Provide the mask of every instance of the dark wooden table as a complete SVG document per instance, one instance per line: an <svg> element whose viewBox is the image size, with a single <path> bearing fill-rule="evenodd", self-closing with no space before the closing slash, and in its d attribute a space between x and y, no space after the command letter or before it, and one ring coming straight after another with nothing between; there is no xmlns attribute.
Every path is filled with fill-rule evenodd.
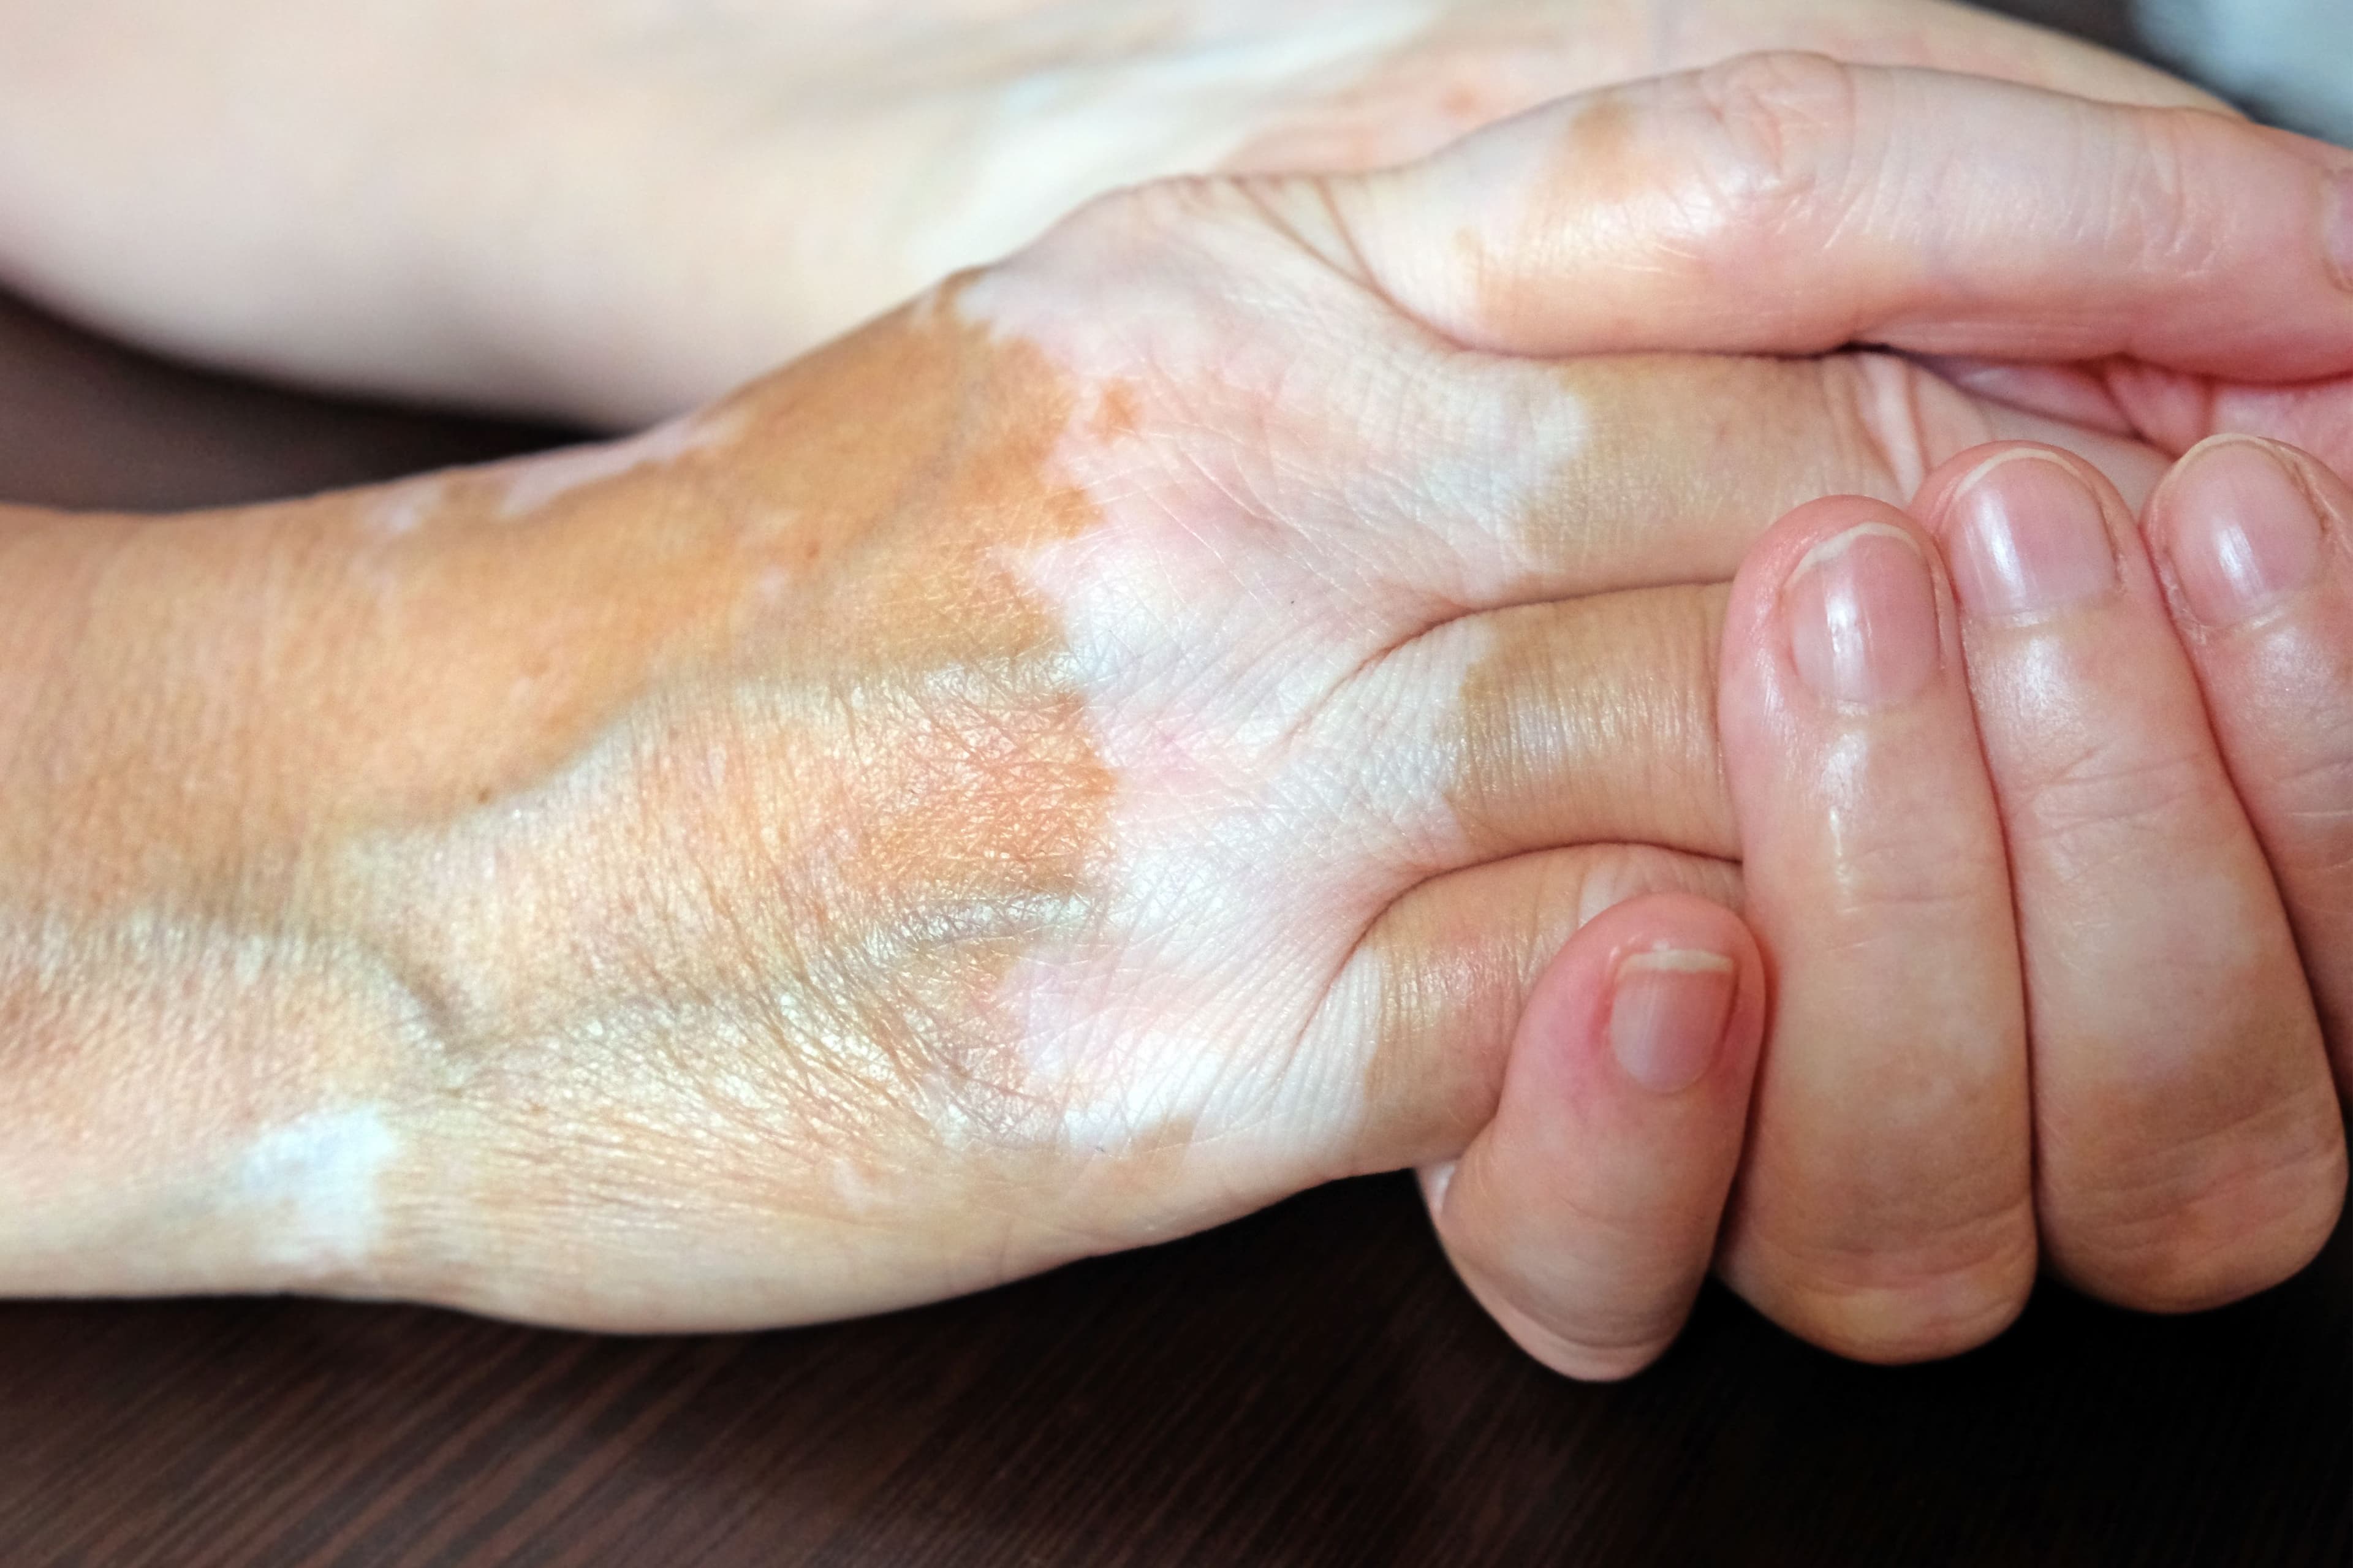
<svg viewBox="0 0 2353 1568"><path fill-rule="evenodd" d="M2252 1303L2190 1320L2137 1319L2047 1288L2003 1340L1951 1363L1893 1372L1850 1366L1797 1345L1715 1290L1672 1355L1629 1385L1583 1389L1535 1370L1482 1319L1449 1277L1404 1178L1326 1188L1222 1231L914 1312L827 1328L737 1337L627 1341L526 1331L428 1310L277 1301L0 1305L0 1568L48 1563L514 1563L933 1564L1985 1564L2342 1565L2353 1561L2353 1227L2301 1279ZM269 496L544 444L554 433L331 404L157 365L0 300L0 495L69 504L163 506ZM2045 0L2039 13L2117 32L2108 6Z"/></svg>

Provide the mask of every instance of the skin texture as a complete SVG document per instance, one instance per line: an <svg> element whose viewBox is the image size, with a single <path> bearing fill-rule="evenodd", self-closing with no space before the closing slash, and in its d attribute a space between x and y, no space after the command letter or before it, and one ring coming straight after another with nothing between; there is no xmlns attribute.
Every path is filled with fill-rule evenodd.
<svg viewBox="0 0 2353 1568"><path fill-rule="evenodd" d="M2345 734L2353 692L2343 615L2343 485L2308 453L2242 437L2205 442L2167 478L2138 526L2095 470L2052 448L2003 443L1961 454L1931 476L1909 514L1853 496L1802 506L1766 533L1742 565L1726 615L1719 718L1743 843L1746 911L1773 976L1770 1032L1718 1267L1752 1302L1808 1338L1869 1360L1915 1360L1981 1342L2022 1307L2040 1257L2092 1294L2151 1310L2189 1310L2244 1296L2300 1269L2335 1229L2347 1192L2346 1135L2318 1025L2339 984ZM1588 1068L1534 1111L1514 1095L1615 1012L1620 914L1666 929L1675 912L1639 900L1581 930L1532 992L1497 1118L1474 1146L1483 1180L1465 1185L1444 1165L1425 1173L1433 1212L1466 1280L1525 1349L1580 1376L1618 1375L1654 1355L1691 1298L1658 1255L1689 1265L1715 1239L1706 1095L1675 1113ZM1647 1163L1610 1139L1630 1097L1658 1131ZM1721 929L1651 941L1730 955L1743 944ZM1660 1179L1657 1146L1672 1140L1687 1184Z"/></svg>
<svg viewBox="0 0 2353 1568"><path fill-rule="evenodd" d="M2044 447L2001 446L1963 454L1929 479L1909 518L1865 500L1832 500L1784 521L1744 566L1728 627L1724 717L1728 771L1742 821L1750 908L1779 976L1770 1061L1725 1264L1745 1290L1817 1336L1885 1355L1975 1343L2022 1306L2037 1254L2096 1295L2160 1310L2212 1305L2300 1268L2331 1232L2344 1194L2345 1140L2325 1052L2281 896L2206 721L2205 710L2130 511L2089 466ZM2267 750L2240 790L2259 809L2277 761ZM2033 1133L2013 1113L2031 1066Z"/></svg>
<svg viewBox="0 0 2353 1568"><path fill-rule="evenodd" d="M1791 517L1745 563L1728 624L1724 724L1753 918L1771 953L1777 980L1767 1090L1760 1099L1742 1201L1727 1240L1727 1274L1778 1317L1870 1353L1960 1348L1989 1336L2024 1300L2036 1263L2024 1005L2000 831L1980 764L1952 594L1928 547L1892 508L1834 500Z"/></svg>
<svg viewBox="0 0 2353 1568"><path fill-rule="evenodd" d="M1735 896L1730 808L1690 763L1721 587L1767 517L1825 491L1900 498L2009 416L1886 356L1529 358L1701 347L1683 333L1801 355L1833 331L1908 347L2147 355L2289 379L2353 364L2353 306L2319 243L2329 164L2216 115L2102 109L2021 89L1772 58L1548 109L1412 168L1363 179L1172 182L1096 205L1014 260L955 282L681 425L635 444L268 509L153 521L12 515L0 574L19 603L4 627L0 984L13 1053L0 1149L0 1284L17 1291L291 1288L416 1297L547 1321L621 1328L726 1326L879 1310L1200 1226L1335 1174L1482 1156L1446 1233L1475 1269L1508 1267L1493 1195L1546 1165L1541 1106L1492 1142L1532 984L1579 925L1641 892ZM1709 1227L1685 1225L1579 1339L1594 1372L1624 1371L1672 1330ZM2003 187L2017 232L1987 229L1969 199L1926 211L1877 201L1880 170L1934 168L1968 153L2050 177ZM1816 291L1737 321L1727 285L1640 342L1628 313L1731 277L1793 277L1805 258ZM2162 267L2161 192L2234 288ZM1703 1208L1734 1156L1719 1142L1682 1188L1669 1150L1651 1196ZM1726 1044L1705 1115L1654 1124L1725 1139L1744 1055ZM1595 1026L1534 1008L1528 1038L1589 1064ZM2133 221L2118 237L2079 222L2084 169ZM2162 469L2155 453L2096 434L2086 448Z"/></svg>
<svg viewBox="0 0 2353 1568"><path fill-rule="evenodd" d="M2204 1306L2240 1294L2247 1274L2301 1267L2330 1231L2343 1194L2344 1142L2320 1035L2278 889L2205 721L2205 708L2130 511L2096 473L2063 456L2028 447L1933 478L1919 504L1956 565L1985 756L2001 808L2036 1037L2035 1073L2046 1084L2036 1142L2044 1246L2057 1267L2115 1298L2172 1310ZM2165 865L2169 897L2147 897L2146 867ZM2097 1103L2116 1113L2095 1124L2070 1109Z"/></svg>
<svg viewBox="0 0 2353 1568"><path fill-rule="evenodd" d="M1161 176L1214 171L1341 172L1406 161L1558 95L1775 47L1984 74L2122 102L2210 103L2175 79L2070 40L1958 5L1915 0L799 0L796 5L638 4L610 0L425 0L322 8L288 0L18 0L0 19L0 279L58 307L176 353L327 384L637 425L704 402L964 268L1004 256L1103 191Z"/></svg>
<svg viewBox="0 0 2353 1568"><path fill-rule="evenodd" d="M2348 910L2353 910L2353 844L2348 846L2345 778L2353 763L2353 737L2341 695L2353 681L2353 590L2348 587L2353 497L2336 472L2311 454L2273 442L2225 437L2201 446L2152 500L2144 532L2203 694L2217 743L2284 898L2329 1041L2339 1094L2353 1103L2353 964L2348 963Z"/></svg>

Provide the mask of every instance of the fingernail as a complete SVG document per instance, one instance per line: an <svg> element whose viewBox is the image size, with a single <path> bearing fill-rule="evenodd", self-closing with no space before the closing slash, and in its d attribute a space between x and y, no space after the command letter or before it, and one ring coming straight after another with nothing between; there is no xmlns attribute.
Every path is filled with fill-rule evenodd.
<svg viewBox="0 0 2353 1568"><path fill-rule="evenodd" d="M2167 546L2181 591L2197 620L2220 628L2245 620L2306 585L2318 573L2324 542L2319 517L2304 489L2277 458L2252 442L2232 441L2193 454L2166 489Z"/></svg>
<svg viewBox="0 0 2353 1568"><path fill-rule="evenodd" d="M1926 686L1942 660L1936 595L1924 556L1908 533L1889 524L1868 522L1819 543L1799 562L1784 588L1782 605L1794 664L1802 680L1819 695L1834 701L1880 707L1905 700Z"/></svg>
<svg viewBox="0 0 2353 1568"><path fill-rule="evenodd" d="M2074 469L2050 458L2025 455L1996 458L1964 482L1952 502L1957 522L1949 555L1957 596L1967 613L1986 617L2045 613L2096 599L2114 590L2118 581L2115 553L2097 497Z"/></svg>
<svg viewBox="0 0 2353 1568"><path fill-rule="evenodd" d="M1627 1074L1653 1092L1672 1095L1690 1087L1705 1075L1720 1052L1737 987L1737 965L1725 955L1700 950L1671 949L1635 953L1621 961L1616 975L1608 1030L1613 1053Z"/></svg>
<svg viewBox="0 0 2353 1568"><path fill-rule="evenodd" d="M2353 290L2353 172L2335 174L2328 182L2326 218L2326 243L2328 258L2339 285Z"/></svg>

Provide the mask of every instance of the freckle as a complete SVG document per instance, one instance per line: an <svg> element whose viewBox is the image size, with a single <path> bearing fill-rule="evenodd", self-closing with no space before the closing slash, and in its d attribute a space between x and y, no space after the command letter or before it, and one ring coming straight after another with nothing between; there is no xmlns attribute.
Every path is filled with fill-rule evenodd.
<svg viewBox="0 0 2353 1568"><path fill-rule="evenodd" d="M1141 409L1135 391L1127 382L1113 382L1100 393L1090 428L1093 436L1104 442L1134 436L1139 427Z"/></svg>
<svg viewBox="0 0 2353 1568"><path fill-rule="evenodd" d="M1568 149L1576 162L1611 164L1625 161L1637 145L1641 116L1633 100L1621 93L1604 96L1575 118L1568 128Z"/></svg>

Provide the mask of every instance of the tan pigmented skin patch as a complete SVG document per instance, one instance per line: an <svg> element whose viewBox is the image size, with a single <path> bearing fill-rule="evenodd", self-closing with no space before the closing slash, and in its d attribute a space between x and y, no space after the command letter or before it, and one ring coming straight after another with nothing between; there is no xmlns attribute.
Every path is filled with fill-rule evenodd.
<svg viewBox="0 0 2353 1568"><path fill-rule="evenodd" d="M138 658L79 670L65 700L119 716L88 749L55 758L26 820L101 870L73 883L81 915L107 919L137 889L143 916L278 933L360 926L402 992L386 1007L430 1014L446 1077L427 1093L470 1095L467 1115L533 1128L540 1147L607 1151L597 1189L681 1158L733 1171L744 1192L808 1202L795 1168L842 1150L902 1163L944 1137L981 1140L959 1178L986 1193L988 1140L1050 1142L1052 1106L1035 1103L1000 991L1015 963L1048 945L1083 941L1096 916L1113 778L1098 755L1056 616L1018 577L1020 552L1093 527L1093 503L1053 475L1052 454L1082 398L1037 352L964 321L950 293L881 321L738 395L719 411L729 437L560 490L522 515L499 516L514 486L505 468L448 474L388 531L382 492L359 492L146 530L116 555L87 611ZM563 1172L482 1158L485 1208L529 1213ZM192 584L248 611L237 626L195 624L171 595ZM1119 388L1085 390L1103 418L1133 418L1134 399ZM216 757L215 771L164 776L152 757ZM617 1107L615 1081L655 1092Z"/></svg>
<svg viewBox="0 0 2353 1568"><path fill-rule="evenodd" d="M1592 357L1557 369L1564 393L1590 412L1582 443L1527 500L1518 531L1525 548L1580 595L1632 587L1728 582L1755 540L1788 510L1828 494L1860 494L1901 504L1881 441L1864 421L1865 395L1851 360L1799 361L1664 354Z"/></svg>
<svg viewBox="0 0 2353 1568"><path fill-rule="evenodd" d="M1447 797L1479 858L1580 843L1645 842L1719 858L1734 857L1737 848L1715 732L1716 665L1728 587L1632 589L1559 605L1525 605L1488 616L1493 645L1465 678L1457 699L1461 725L1458 768Z"/></svg>
<svg viewBox="0 0 2353 1568"><path fill-rule="evenodd" d="M1529 268L1524 258L1556 255L1564 249L1563 235L1572 236L1627 205L1657 205L1663 192L1687 187L1689 171L1660 157L1654 115L1623 92L1596 98L1568 121L1550 155L1533 166L1515 199L1495 203L1453 235L1453 251L1475 286L1473 319L1490 323L1539 319L1549 313L1544 300L1529 299L1530 289L1552 288L1564 272L1558 268ZM1636 233L1649 230L1628 223Z"/></svg>
<svg viewBox="0 0 2353 1568"><path fill-rule="evenodd" d="M1096 754L1055 617L1018 579L1016 556L1025 547L1081 533L1098 520L1091 501L1051 478L1052 448L1075 414L1075 395L1035 353L962 323L949 301L902 313L742 394L726 407L745 434L697 480L715 568L681 584L686 642L665 640L638 667L644 691L606 716L596 746L622 759L588 794L616 859L696 865L707 886L662 916L676 950L644 955L680 1020L702 1017L730 986L784 984L748 1024L822 1057L863 1058L835 1109L855 1120L878 1089L923 1121L948 1108L913 1101L938 1092L989 1130L1021 1118L1017 1021L996 1016L998 985L1016 961L1045 942L1075 940L1089 927L1113 780ZM567 498L588 545L637 530L680 475L618 480L617 492ZM547 997L580 990L561 968L548 976Z"/></svg>
<svg viewBox="0 0 2353 1568"><path fill-rule="evenodd" d="M1092 416L1088 422L1089 431L1098 443L1105 446L1137 436L1142 417L1141 403L1134 388L1124 384L1115 383L1100 391Z"/></svg>
<svg viewBox="0 0 2353 1568"><path fill-rule="evenodd" d="M1643 110L1629 96L1620 92L1598 98L1569 122L1562 141L1561 163L1585 192L1621 195L1641 193L1646 187L1646 177L1655 172L1640 156L1645 145Z"/></svg>

